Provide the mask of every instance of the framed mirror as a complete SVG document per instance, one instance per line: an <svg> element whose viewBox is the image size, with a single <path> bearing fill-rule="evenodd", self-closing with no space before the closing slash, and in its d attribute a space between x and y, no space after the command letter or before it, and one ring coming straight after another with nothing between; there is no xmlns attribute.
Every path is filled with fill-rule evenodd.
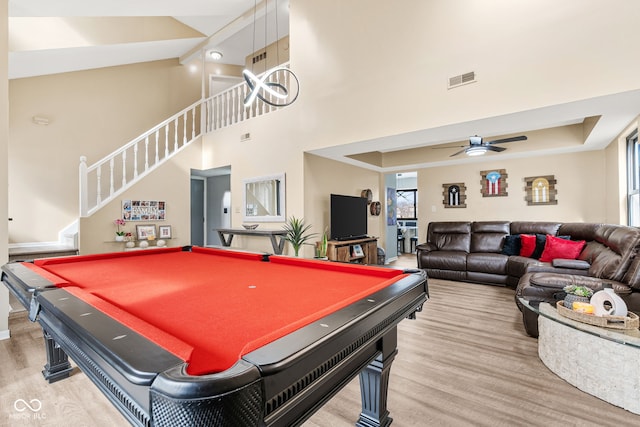
<svg viewBox="0 0 640 427"><path fill-rule="evenodd" d="M283 222L286 220L285 209L285 174L280 174L260 177L244 180L243 193L243 208L244 206L243 219L244 222Z"/></svg>

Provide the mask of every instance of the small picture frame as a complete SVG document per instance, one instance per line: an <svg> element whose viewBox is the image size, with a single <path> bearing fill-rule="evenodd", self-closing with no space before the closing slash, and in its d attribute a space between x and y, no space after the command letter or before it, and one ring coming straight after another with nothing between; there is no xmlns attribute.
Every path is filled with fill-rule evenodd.
<svg viewBox="0 0 640 427"><path fill-rule="evenodd" d="M353 255L353 257L364 257L363 249L362 249L361 245L357 244L352 247Z"/></svg>
<svg viewBox="0 0 640 427"><path fill-rule="evenodd" d="M138 240L155 240L156 236L156 229L155 225L136 225L136 235Z"/></svg>
<svg viewBox="0 0 640 427"><path fill-rule="evenodd" d="M158 226L158 237L161 239L171 239L172 237L171 226L169 225L161 225L163 226Z"/></svg>

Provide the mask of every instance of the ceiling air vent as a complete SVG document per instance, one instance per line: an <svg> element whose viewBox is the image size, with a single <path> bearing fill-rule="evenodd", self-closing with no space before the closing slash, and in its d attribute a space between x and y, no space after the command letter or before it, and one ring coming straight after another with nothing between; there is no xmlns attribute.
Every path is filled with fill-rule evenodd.
<svg viewBox="0 0 640 427"><path fill-rule="evenodd" d="M449 79L448 89L450 89L461 86L467 84L476 82L475 72L467 72L469 73L462 74L457 76L451 77Z"/></svg>
<svg viewBox="0 0 640 427"><path fill-rule="evenodd" d="M241 142L247 141L251 139L251 137L250 133L243 133L245 134L241 134L240 139Z"/></svg>

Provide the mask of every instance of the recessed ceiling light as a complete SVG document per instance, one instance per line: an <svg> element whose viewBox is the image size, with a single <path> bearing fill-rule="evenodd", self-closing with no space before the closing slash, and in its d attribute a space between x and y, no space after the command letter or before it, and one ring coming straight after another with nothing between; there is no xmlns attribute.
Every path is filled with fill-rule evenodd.
<svg viewBox="0 0 640 427"><path fill-rule="evenodd" d="M217 51L211 51L209 54L212 59L215 60L219 60L223 58L223 54L221 52Z"/></svg>

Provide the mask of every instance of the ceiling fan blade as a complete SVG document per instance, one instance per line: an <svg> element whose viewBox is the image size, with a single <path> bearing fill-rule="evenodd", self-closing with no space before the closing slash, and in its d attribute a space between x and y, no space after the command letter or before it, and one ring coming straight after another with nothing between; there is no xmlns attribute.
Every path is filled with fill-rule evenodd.
<svg viewBox="0 0 640 427"><path fill-rule="evenodd" d="M495 140L486 142L485 145L494 144L505 143L518 141L527 140L527 136L522 135L522 136L513 137L509 138Z"/></svg>
<svg viewBox="0 0 640 427"><path fill-rule="evenodd" d="M460 148L467 147L467 145L459 145L455 146L451 146L433 147L430 148L434 149L445 149L456 148Z"/></svg>
<svg viewBox="0 0 640 427"><path fill-rule="evenodd" d="M464 149L459 151L449 156L452 157L453 157L463 153L468 149L466 148Z"/></svg>
<svg viewBox="0 0 640 427"><path fill-rule="evenodd" d="M490 145L489 145L485 148L488 150L496 152L501 152L506 150L506 148L502 147L498 147Z"/></svg>

